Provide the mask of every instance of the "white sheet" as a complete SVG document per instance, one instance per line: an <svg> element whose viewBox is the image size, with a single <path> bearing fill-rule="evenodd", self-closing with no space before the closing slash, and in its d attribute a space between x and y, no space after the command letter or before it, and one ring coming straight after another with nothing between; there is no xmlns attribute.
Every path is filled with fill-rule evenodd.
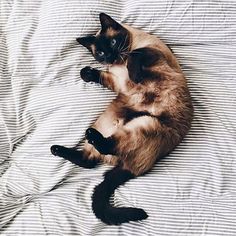
<svg viewBox="0 0 236 236"><path fill-rule="evenodd" d="M235 97L236 79L236 4L234 0L204 1L133 0L119 1L40 0L36 1L24 0L1 0L0 5L0 174L0 235L174 235L236 235L236 198L235 191L236 167L235 158L236 128ZM49 149L52 144L60 144L72 147L82 139L86 129L106 107L115 95L98 85L85 83L80 79L79 72L82 67L89 65L100 67L86 50L76 43L75 37L97 32L99 26L98 13L104 12L123 22L157 35L171 46L179 60L186 75L194 102L195 114L191 131L179 147L165 159L156 165L152 172L145 176L131 181L117 190L114 197L114 204L140 207L148 211L149 217L146 221L126 224L119 226L107 226L96 219L91 210L91 196L94 186L102 180L102 172L111 167L105 166L90 170L85 170L59 158L52 157Z"/></svg>

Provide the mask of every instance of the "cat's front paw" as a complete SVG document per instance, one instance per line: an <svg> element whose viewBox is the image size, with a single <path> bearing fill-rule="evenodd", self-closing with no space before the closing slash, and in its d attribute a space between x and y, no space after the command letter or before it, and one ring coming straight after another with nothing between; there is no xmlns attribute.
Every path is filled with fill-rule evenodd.
<svg viewBox="0 0 236 236"><path fill-rule="evenodd" d="M98 84L100 76L100 71L91 67L87 66L85 67L82 69L81 68L80 74L81 78L86 82L91 82L89 81L96 82L97 82Z"/></svg>

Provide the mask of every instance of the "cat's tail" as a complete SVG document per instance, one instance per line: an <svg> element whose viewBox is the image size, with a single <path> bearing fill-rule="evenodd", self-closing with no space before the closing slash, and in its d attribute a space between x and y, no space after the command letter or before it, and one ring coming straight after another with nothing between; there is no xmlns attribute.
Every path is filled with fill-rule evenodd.
<svg viewBox="0 0 236 236"><path fill-rule="evenodd" d="M135 177L130 171L122 169L121 167L114 167L114 168L105 173L103 182L96 186L92 198L92 207L93 211L97 218L98 218L102 221L107 224L114 225L118 225L125 222L142 220L147 218L148 216L145 211L139 208L123 207L119 208L111 206L109 202L111 195L114 193L115 189L129 180Z"/></svg>

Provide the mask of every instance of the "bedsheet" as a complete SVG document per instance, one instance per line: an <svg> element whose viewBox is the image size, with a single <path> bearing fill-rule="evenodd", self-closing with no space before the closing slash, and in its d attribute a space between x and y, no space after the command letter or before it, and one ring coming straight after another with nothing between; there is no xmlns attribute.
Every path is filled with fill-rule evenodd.
<svg viewBox="0 0 236 236"><path fill-rule="evenodd" d="M236 235L236 107L236 4L234 0L179 0L128 0L124 1L90 0L86 1L78 0L65 1L61 0L0 0L0 7L0 234L5 236L16 235L116 235ZM87 65L101 68L86 50L75 42L76 37L94 33L99 29L98 13L105 12L118 20L156 35L169 45L179 60L187 79L193 100L195 112L191 130L181 144L167 157L155 165L154 169L147 175L133 180L116 190L112 201L118 206L132 206L144 208L150 216L146 221L123 224L119 226L108 226L96 219L91 210L91 196L94 186L102 180L102 173L111 167L105 165L89 170L78 167L60 158L53 157L50 153L50 145L57 144L73 147L83 139L84 132L114 98L115 94L93 83L84 83L79 76L80 69Z"/></svg>

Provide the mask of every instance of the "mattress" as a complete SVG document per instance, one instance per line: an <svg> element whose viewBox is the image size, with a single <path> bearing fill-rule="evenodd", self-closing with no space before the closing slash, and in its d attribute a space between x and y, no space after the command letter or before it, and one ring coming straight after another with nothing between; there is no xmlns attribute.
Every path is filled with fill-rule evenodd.
<svg viewBox="0 0 236 236"><path fill-rule="evenodd" d="M236 92L236 2L232 0L179 0L128 0L124 1L90 0L86 1L78 0L37 0L1 0L0 7L0 234L5 236L16 235L141 235L215 235L236 235ZM50 145L57 144L73 147L83 140L85 131L102 112L115 97L114 93L96 84L83 82L80 77L80 69L87 65L102 68L91 56L88 51L76 43L76 37L95 33L99 28L99 12L105 12L119 21L144 30L158 36L170 46L178 59L185 74L192 97L195 111L191 129L185 139L169 156L157 163L151 172L146 175L130 181L116 190L112 200L116 206L130 206L144 208L150 217L144 221L128 223L118 226L107 226L96 218L91 209L91 196L94 186L101 182L103 173L111 167L104 165L89 170L78 167L63 159L54 157L50 152Z"/></svg>

